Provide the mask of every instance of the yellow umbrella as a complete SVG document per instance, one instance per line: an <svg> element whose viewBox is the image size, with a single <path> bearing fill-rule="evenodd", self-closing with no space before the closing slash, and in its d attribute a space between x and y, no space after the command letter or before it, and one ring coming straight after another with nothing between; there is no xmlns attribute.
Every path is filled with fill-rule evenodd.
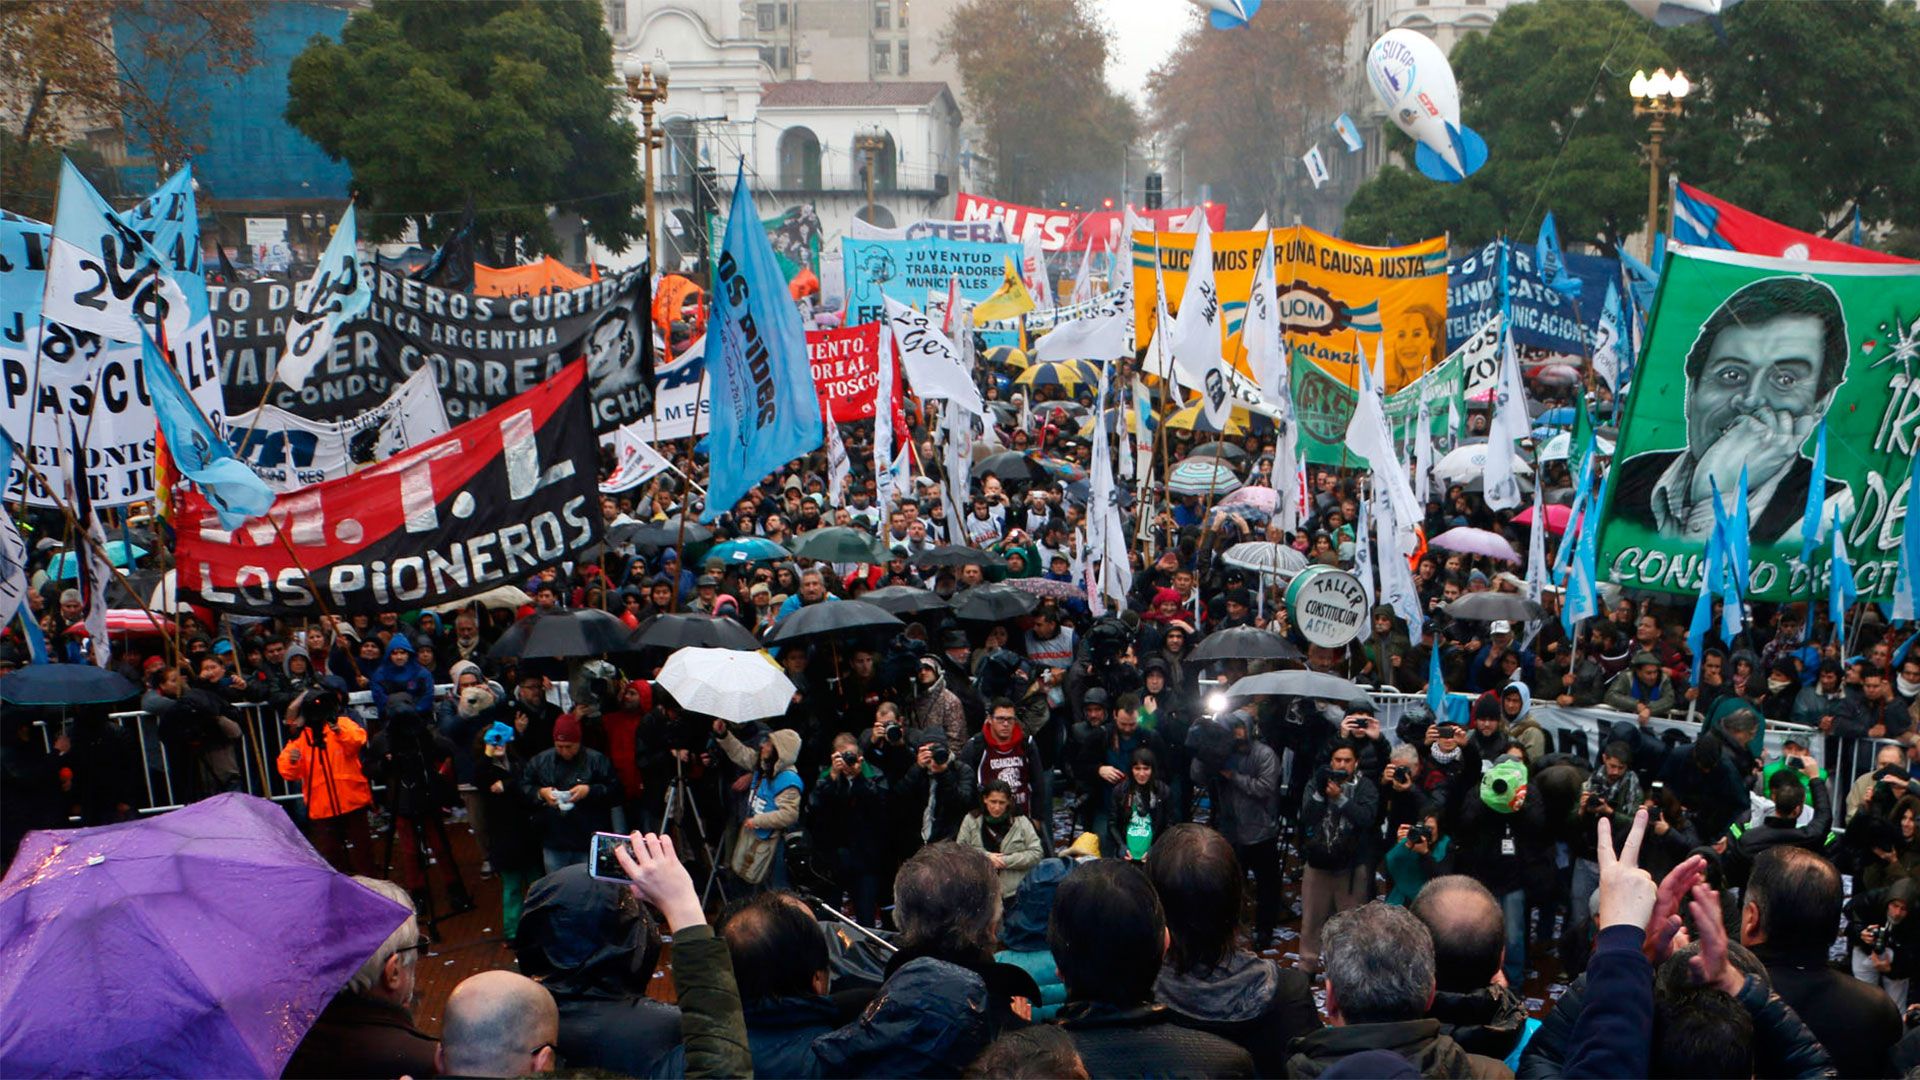
<svg viewBox="0 0 1920 1080"><path fill-rule="evenodd" d="M1000 345L988 350L985 357L989 364L1020 370L1028 368L1030 362L1026 353L1013 345Z"/></svg>
<svg viewBox="0 0 1920 1080"><path fill-rule="evenodd" d="M1203 432L1234 435L1246 435L1251 429L1251 416L1246 410L1236 407L1231 410L1224 433L1208 424L1201 404L1197 403L1173 412L1165 421L1167 428Z"/></svg>
<svg viewBox="0 0 1920 1080"><path fill-rule="evenodd" d="M1046 386L1061 386L1071 393L1084 386L1098 385L1099 371L1091 362L1082 360L1068 360L1032 364L1013 381L1018 385L1033 387Z"/></svg>

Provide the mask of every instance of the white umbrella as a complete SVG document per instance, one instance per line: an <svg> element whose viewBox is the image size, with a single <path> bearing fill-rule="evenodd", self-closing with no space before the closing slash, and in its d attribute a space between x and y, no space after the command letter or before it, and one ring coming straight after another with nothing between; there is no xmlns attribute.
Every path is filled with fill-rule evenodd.
<svg viewBox="0 0 1920 1080"><path fill-rule="evenodd" d="M1167 481L1167 489L1176 494L1225 496L1242 486L1240 480L1229 467L1216 458L1187 458L1174 466Z"/></svg>
<svg viewBox="0 0 1920 1080"><path fill-rule="evenodd" d="M1571 432L1562 431L1556 434L1546 441L1539 452L1540 461L1569 460L1571 445ZM1595 446L1598 454L1609 457L1615 449L1615 443L1595 435Z"/></svg>
<svg viewBox="0 0 1920 1080"><path fill-rule="evenodd" d="M1233 545L1222 555L1222 560L1228 565L1273 576L1285 583L1308 565L1304 555L1287 545L1262 541L1251 541Z"/></svg>
<svg viewBox="0 0 1920 1080"><path fill-rule="evenodd" d="M707 647L692 647L676 650L669 658L656 680L684 710L740 723L780 715L787 710L796 691L794 684L764 651L751 652Z"/></svg>
<svg viewBox="0 0 1920 1080"><path fill-rule="evenodd" d="M446 602L425 609L444 614L464 609L477 602L484 609L504 609L513 610L532 604L532 597L519 587L510 584L500 586L460 600Z"/></svg>
<svg viewBox="0 0 1920 1080"><path fill-rule="evenodd" d="M1482 479L1486 469L1488 446L1484 442L1461 446L1445 455L1432 468L1433 478L1444 485L1457 483L1464 484ZM1532 469L1518 454L1514 454L1513 470L1516 475L1531 476Z"/></svg>

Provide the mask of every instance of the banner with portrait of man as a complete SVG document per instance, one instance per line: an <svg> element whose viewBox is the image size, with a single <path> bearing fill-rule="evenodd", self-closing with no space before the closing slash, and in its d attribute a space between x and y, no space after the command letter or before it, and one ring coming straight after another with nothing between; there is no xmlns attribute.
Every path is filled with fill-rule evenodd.
<svg viewBox="0 0 1920 1080"><path fill-rule="evenodd" d="M1807 262L1672 245L1606 490L1598 557L1602 578L1629 588L1694 594L1714 524L1714 490L1728 511L1746 473L1752 554L1748 598L1767 601L1805 600L1826 595L1831 547L1827 533L1837 512L1863 600L1890 597L1905 527L1911 464L1920 423L1920 266ZM1801 560L1810 502L1820 523L1811 566ZM1823 419L1828 429L1825 474L1814 476L1815 439Z"/></svg>

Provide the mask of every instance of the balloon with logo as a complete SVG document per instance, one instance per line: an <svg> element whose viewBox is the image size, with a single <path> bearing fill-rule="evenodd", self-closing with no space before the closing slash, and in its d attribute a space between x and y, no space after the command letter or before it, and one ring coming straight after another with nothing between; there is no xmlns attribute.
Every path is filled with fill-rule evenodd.
<svg viewBox="0 0 1920 1080"><path fill-rule="evenodd" d="M1372 89L1400 129L1416 141L1415 165L1422 174L1443 182L1458 183L1479 169L1487 159L1487 148L1481 136L1460 124L1459 96L1455 78L1447 58L1432 40L1412 29L1387 30L1370 48L1366 60L1366 72Z"/></svg>
<svg viewBox="0 0 1920 1080"><path fill-rule="evenodd" d="M1261 0L1192 0L1196 5L1208 12L1211 25L1217 29L1232 29L1244 25L1253 17L1260 7Z"/></svg>

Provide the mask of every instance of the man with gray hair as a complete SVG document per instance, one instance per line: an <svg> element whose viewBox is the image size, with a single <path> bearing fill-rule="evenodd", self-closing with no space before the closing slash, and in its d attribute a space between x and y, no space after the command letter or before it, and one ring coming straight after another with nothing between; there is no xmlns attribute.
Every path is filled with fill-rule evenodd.
<svg viewBox="0 0 1920 1080"><path fill-rule="evenodd" d="M283 1075L290 1078L423 1076L435 1073L436 1040L416 1028L413 1018L417 955L424 946L416 919L410 914L388 937L325 1008L290 1059ZM413 912L414 906L407 891L393 882L357 875L352 880Z"/></svg>
<svg viewBox="0 0 1920 1080"><path fill-rule="evenodd" d="M999 876L982 850L945 840L922 847L897 872L894 891L898 951L888 961L885 981L860 1019L815 1041L814 1049L828 1075L956 1075L1001 1032L1027 1023L1041 993L1032 976L1021 967L994 961L1002 912Z"/></svg>
<svg viewBox="0 0 1920 1080"><path fill-rule="evenodd" d="M518 973L495 969L470 976L455 987L447 1002L441 1042L436 1056L435 1067L441 1075L473 1077L515 1077L550 1073L555 1068L555 1047L559 1038L559 1014L552 995L538 983Z"/></svg>
<svg viewBox="0 0 1920 1080"><path fill-rule="evenodd" d="M1293 1077L1318 1077L1344 1059L1374 1051L1388 1051L1406 1060L1424 1077L1510 1078L1513 1074L1502 1062L1467 1052L1440 1030L1440 1022L1427 1016L1436 988L1432 937L1426 927L1407 910L1377 901L1334 916L1321 931L1327 984L1325 1011L1331 1026L1301 1038L1286 1070Z"/></svg>

